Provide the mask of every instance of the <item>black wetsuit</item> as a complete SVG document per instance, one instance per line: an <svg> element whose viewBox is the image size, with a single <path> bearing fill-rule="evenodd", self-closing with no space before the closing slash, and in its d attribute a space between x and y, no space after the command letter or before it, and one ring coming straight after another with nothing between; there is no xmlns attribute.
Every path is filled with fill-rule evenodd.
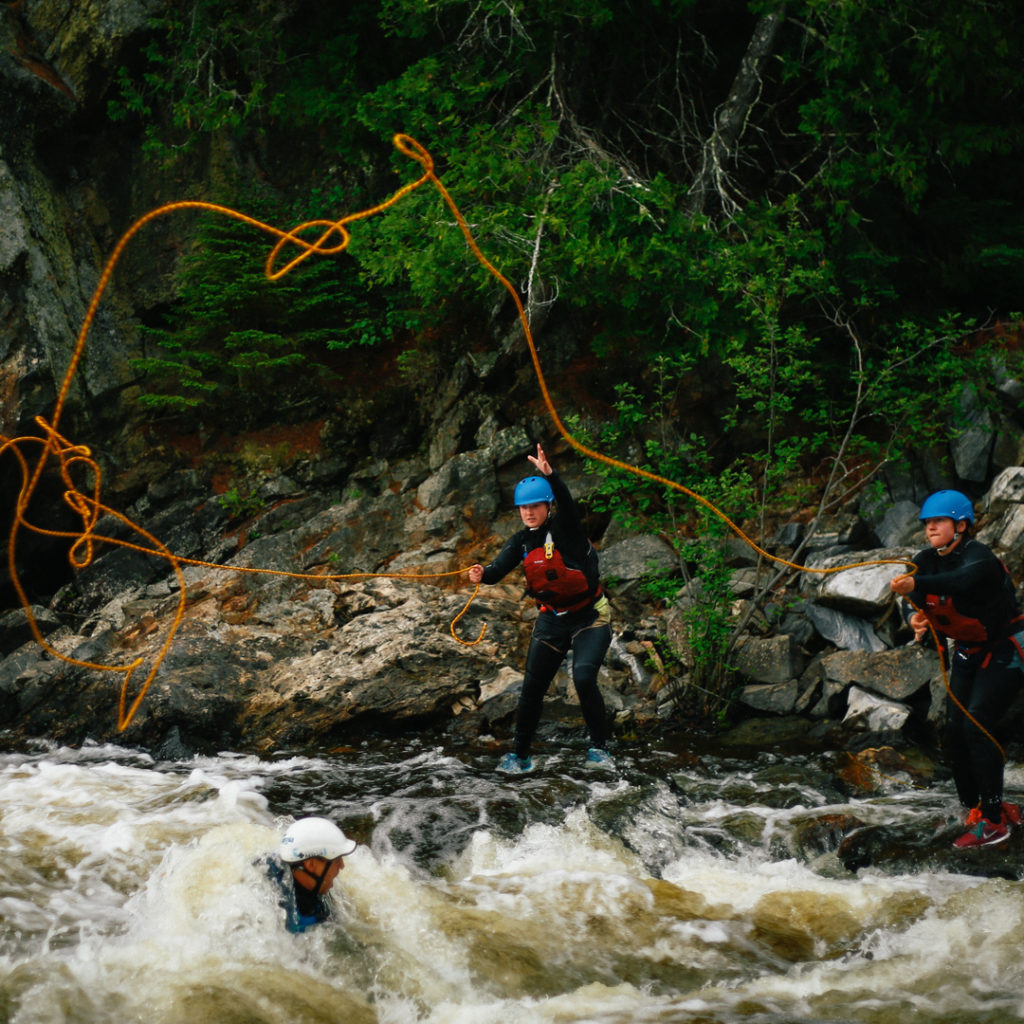
<svg viewBox="0 0 1024 1024"><path fill-rule="evenodd" d="M510 538L494 560L484 568L482 582L490 585L499 581L536 549L545 547L549 534L554 548L566 565L585 573L589 581L589 592L573 599L568 610L560 609L558 596L532 591L540 606L527 654L515 731L515 753L522 758L528 757L533 737L540 719L543 699L567 652L573 650L572 677L593 747L603 749L607 741L605 707L597 682L599 670L611 641L610 615L607 600L602 597L597 575L597 557L582 526L576 505L568 489L556 472L547 477L559 510L537 529L523 528Z"/></svg>
<svg viewBox="0 0 1024 1024"><path fill-rule="evenodd" d="M955 701L947 699L944 745L960 801L970 809L980 804L983 815L991 821L1000 822L1003 785L1003 754L979 726L994 736L1001 718L1019 690L1022 679L1018 649L1011 638L1024 624L1016 620L1019 614L1012 581L1003 563L983 543L968 539L943 556L930 547L918 553L913 560L919 569L914 577L915 588L907 597L926 614L939 635L954 641L949 688L970 715L966 717Z"/></svg>

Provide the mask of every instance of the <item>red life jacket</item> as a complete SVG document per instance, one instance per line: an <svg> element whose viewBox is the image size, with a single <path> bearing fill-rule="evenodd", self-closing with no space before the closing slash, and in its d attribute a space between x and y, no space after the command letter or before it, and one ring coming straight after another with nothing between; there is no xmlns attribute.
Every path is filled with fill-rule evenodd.
<svg viewBox="0 0 1024 1024"><path fill-rule="evenodd" d="M954 640L972 644L983 644L989 640L988 631L979 619L966 616L957 610L952 597L927 593L921 610L939 633Z"/></svg>
<svg viewBox="0 0 1024 1024"><path fill-rule="evenodd" d="M523 567L527 582L527 593L538 601L542 610L549 610L559 614L582 610L602 593L601 588L596 578L596 553L588 542L588 561L593 560L592 580L585 571L567 565L562 556L554 546L551 533L547 532L545 544L524 552Z"/></svg>
<svg viewBox="0 0 1024 1024"><path fill-rule="evenodd" d="M1005 574L1003 582L1005 589L1007 621L994 622L990 619L987 623L979 618L966 615L958 610L952 596L926 593L921 609L938 632L953 640L970 645L982 645L1001 640L1013 626L1019 623L1021 617L1015 603L1013 582L1008 568L1001 560L1002 569ZM922 581L927 586L927 577Z"/></svg>

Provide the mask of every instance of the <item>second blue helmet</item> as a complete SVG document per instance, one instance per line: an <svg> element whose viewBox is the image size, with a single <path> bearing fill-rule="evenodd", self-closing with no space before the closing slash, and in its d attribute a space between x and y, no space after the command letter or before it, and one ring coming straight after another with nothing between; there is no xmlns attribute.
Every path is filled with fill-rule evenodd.
<svg viewBox="0 0 1024 1024"><path fill-rule="evenodd" d="M520 481L516 486L514 493L514 503L515 507L543 502L550 503L554 501L554 494L550 485L544 477L532 476Z"/></svg>
<svg viewBox="0 0 1024 1024"><path fill-rule="evenodd" d="M959 491L951 490L940 490L929 496L922 505L919 519L923 521L932 518L949 518L957 522L965 520L974 525L974 514L973 505L969 498Z"/></svg>

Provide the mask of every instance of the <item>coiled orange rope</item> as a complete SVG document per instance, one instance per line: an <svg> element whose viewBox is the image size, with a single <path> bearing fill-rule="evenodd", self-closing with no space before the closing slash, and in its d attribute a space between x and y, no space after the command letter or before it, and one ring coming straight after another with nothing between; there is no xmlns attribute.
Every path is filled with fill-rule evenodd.
<svg viewBox="0 0 1024 1024"><path fill-rule="evenodd" d="M185 210L209 211L239 220L276 238L264 268L268 280L278 280L314 254L325 256L341 254L348 246L351 238L347 225L383 212L426 183L432 183L455 218L475 258L509 293L516 307L546 409L561 437L580 454L687 495L721 520L729 529L766 560L803 572L825 575L859 567L890 564L917 571L912 561L883 559L827 568L800 565L767 552L709 500L680 483L593 450L575 439L564 425L552 401L523 304L516 289L483 254L457 204L435 174L433 158L422 145L401 132L392 139L398 151L420 164L423 174L379 204L336 220L312 219L286 232L226 206L200 201L174 202L155 208L134 222L121 238L108 259L89 304L50 419L36 418L44 437L1 438L0 455L9 449L19 461L23 479L8 540L8 569L36 641L50 654L77 667L122 673L117 728L122 732L132 721L174 639L185 612L187 597L182 565L191 565L234 572L317 580L369 578L436 579L460 575L466 568L440 573L372 573L310 574L246 567L232 567L176 556L159 540L120 513L100 502L101 472L88 447L71 443L59 433L59 424L97 309L116 265L127 245L147 224L162 216ZM34 617L16 568L17 537L22 528L47 536L71 539L69 560L76 569L90 565L97 543L113 544L168 560L179 583L179 598L172 625L135 697L128 703L129 682L144 658L122 665L103 665L67 657L47 644ZM26 520L25 513L49 460L55 459L65 488L64 500L82 521L82 530L73 533L45 529ZM102 514L113 516L145 540L146 545L96 534L94 529ZM459 643L471 647L484 639L486 624L475 641L463 641L454 630L479 592L479 585L449 627L452 637ZM91 480L88 495L75 483L71 472L84 469ZM33 470L20 446L33 444L42 446ZM294 246L298 253L278 267L278 260L289 246ZM304 236L318 232L313 242Z"/></svg>

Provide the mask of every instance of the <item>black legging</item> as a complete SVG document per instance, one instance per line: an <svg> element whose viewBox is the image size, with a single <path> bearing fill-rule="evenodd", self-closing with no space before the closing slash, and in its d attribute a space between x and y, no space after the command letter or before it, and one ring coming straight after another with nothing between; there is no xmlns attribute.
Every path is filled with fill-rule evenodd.
<svg viewBox="0 0 1024 1024"><path fill-rule="evenodd" d="M947 697L944 745L959 799L965 807L972 808L980 804L983 815L991 821L1000 822L1003 790L1004 759L1000 748ZM958 649L954 654L950 676L950 689L974 720L994 736L1001 717L1009 707L1021 684L1022 678L1015 648L1009 640L997 644L992 650L968 654Z"/></svg>
<svg viewBox="0 0 1024 1024"><path fill-rule="evenodd" d="M522 689L518 706L515 734L515 753L522 758L528 757L533 737L540 719L543 699L567 652L573 650L572 674L573 680L593 748L604 748L607 740L604 703L597 683L598 673L612 638L610 624L606 614L599 614L593 605L578 612L557 616L550 612L541 612L536 621L527 654Z"/></svg>

